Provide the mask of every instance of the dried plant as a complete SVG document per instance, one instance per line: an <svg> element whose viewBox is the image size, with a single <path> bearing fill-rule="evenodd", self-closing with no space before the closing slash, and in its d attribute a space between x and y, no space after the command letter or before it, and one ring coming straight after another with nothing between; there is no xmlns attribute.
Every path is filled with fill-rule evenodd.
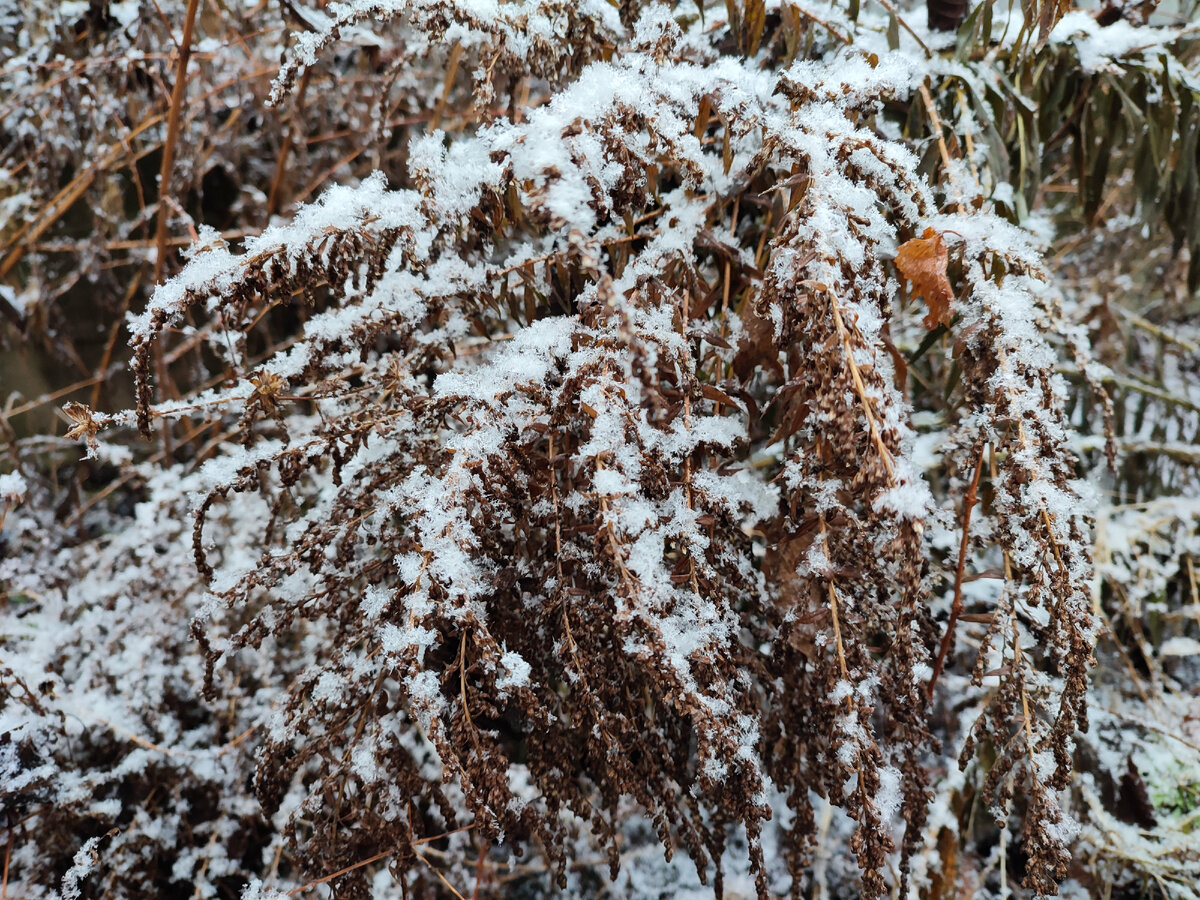
<svg viewBox="0 0 1200 900"><path fill-rule="evenodd" d="M842 841L856 863L843 891L951 896L966 882L1005 895L1010 828L1028 894L1057 893L1080 840L1119 860L1092 825L1115 813L1073 770L1091 767L1087 694L1104 612L1094 593L1093 490L1083 484L1077 431L1095 426L1113 462L1124 435L1076 295L1017 219L1008 172L979 170L971 112L949 122L938 67L972 90L995 61L936 58L917 33L898 50L900 12L823 15L802 5L502 4L362 0L287 10L302 26L269 95L276 111L300 100L347 42L374 49L364 108L385 108L392 90L434 85L436 100L391 165L236 236L200 223L182 268L130 315L133 409L104 415L75 400L63 410L88 452L74 483L109 461L125 467L109 493L56 513L29 500L54 494L14 440L18 474L3 478L6 602L0 755L13 881L30 894L164 896L184 884L205 896L265 897L327 886L337 897L507 895L520 889L588 891L592 869L631 879L641 846L688 857L701 884L745 876L758 896L804 896L825 882L830 842ZM1065 51L1053 2L1026 11L1043 29L1000 49L1016 67ZM998 875L970 860L980 830L1000 838ZM159 451L136 461L121 442L135 426Z"/></svg>

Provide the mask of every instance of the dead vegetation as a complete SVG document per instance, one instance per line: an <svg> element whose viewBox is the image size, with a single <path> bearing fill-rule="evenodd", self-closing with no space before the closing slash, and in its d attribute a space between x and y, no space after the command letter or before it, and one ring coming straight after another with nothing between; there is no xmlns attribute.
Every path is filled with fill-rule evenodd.
<svg viewBox="0 0 1200 900"><path fill-rule="evenodd" d="M483 896L628 889L644 855L687 857L702 884L745 879L756 893L956 896L1158 885L1171 897L1198 865L1181 834L1196 804L1193 758L1148 784L1148 762L1187 736L1155 728L1186 706L1190 675L1168 660L1194 643L1195 459L1151 449L1195 440L1196 310L1179 262L1166 280L1174 299L1118 314L1089 284L1113 258L1079 242L1119 240L1118 223L1097 219L1089 142L1055 143L1092 113L1084 92L1032 137L1013 96L973 93L992 66L1085 68L1075 38L1028 30L985 59L992 20L967 19L959 46L934 53L899 14L737 4L700 11L649 4L502 4L491 16L446 0L232 10L226 3L159 4L165 19L121 20L136 3L90 4L77 22L8 8L43 51L10 37L0 71L19 103L3 112L0 199L19 214L0 235L0 283L10 330L61 368L45 396L8 401L0 682L6 896L115 896ZM64 441L35 433L20 417L66 397ZM1048 250L1018 224L1033 209L1060 222L1061 243ZM1118 198L1149 196L1106 158L1098 180ZM67 313L82 291L92 298L93 346ZM1187 32L1162 28L1152 38L1186 67ZM1103 654L1101 719L1087 709L1095 653ZM1122 696L1143 693L1135 748ZM133 383L113 377L128 329ZM854 870L830 871L833 846L848 849ZM1056 188L1090 177L1077 205ZM269 57L295 29L282 71ZM1059 176L1034 179L1032 157ZM1197 130L1181 112L1180 142Z"/></svg>

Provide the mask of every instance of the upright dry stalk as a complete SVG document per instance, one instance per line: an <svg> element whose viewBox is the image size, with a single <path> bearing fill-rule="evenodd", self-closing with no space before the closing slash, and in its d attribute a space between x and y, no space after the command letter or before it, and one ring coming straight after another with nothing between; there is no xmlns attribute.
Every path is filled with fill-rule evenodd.
<svg viewBox="0 0 1200 900"><path fill-rule="evenodd" d="M176 148L180 131L180 121L186 95L188 71L194 27L200 0L188 0L176 68L176 75L172 89L160 174L156 234L155 238L156 252L154 275L154 283L161 283L165 262L167 243L167 220Z"/></svg>

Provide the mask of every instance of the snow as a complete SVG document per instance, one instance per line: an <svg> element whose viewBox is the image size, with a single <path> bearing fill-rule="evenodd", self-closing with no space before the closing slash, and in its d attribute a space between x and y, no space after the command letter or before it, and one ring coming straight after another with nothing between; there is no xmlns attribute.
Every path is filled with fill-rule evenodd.
<svg viewBox="0 0 1200 900"><path fill-rule="evenodd" d="M1200 641L1193 638L1181 636L1174 636L1164 641L1159 648L1159 655L1163 657L1200 657Z"/></svg>
<svg viewBox="0 0 1200 900"><path fill-rule="evenodd" d="M512 651L506 651L500 661L505 673L496 682L497 688L502 691L506 691L514 687L528 687L530 683L531 666L520 655Z"/></svg>
<svg viewBox="0 0 1200 900"><path fill-rule="evenodd" d="M285 900L290 896L287 892L275 889L266 885L257 878L252 878L243 888L240 896L242 900Z"/></svg>
<svg viewBox="0 0 1200 900"><path fill-rule="evenodd" d="M550 99L465 132L447 125L408 145L409 190L390 189L383 173L332 188L234 249L202 225L182 271L127 320L137 347L212 315L236 332L233 296L261 260L327 262L335 236L375 242L389 229L404 233L371 288L340 285L328 304L306 316L296 342L206 391L152 407L162 421L236 423L267 374L300 391L325 378L333 389L285 411L287 430L238 443L222 428L199 464L157 469L121 444L99 445L99 458L137 472L144 497L127 521L100 508L85 519L95 539L61 537L25 551L31 563L0 562L9 596L32 608L13 621L14 671L34 685L48 678L48 713L3 710L0 731L25 736L54 763L28 766L0 743L0 772L13 790L53 776L94 727L118 756L108 769L66 777L53 796L108 821L120 817L119 802L100 795L120 777L168 768L257 813L243 782L253 762L332 735L326 713L372 691L361 742L335 746L320 762L373 784L385 820L408 813L391 770L401 750L457 811L468 809L461 772L434 752L459 741L469 676L510 706L536 696L547 716L582 689L563 634L486 640L515 611L533 621L584 588L604 598L577 621L630 671L645 674L706 755L693 794L706 810L707 790L739 790L784 821L793 814L760 760L766 728L746 711L779 689L755 670L783 651L767 611L824 604L833 584L849 640L895 628L903 565L918 562L916 597L942 623L956 587L971 610L1012 604L1011 637L1032 662L1020 675L1043 728L1054 717L1065 686L1053 669L1070 637L1095 645L1100 578L1121 586L1130 609L1163 611L1196 547L1197 502L1186 497L1115 508L1073 478L1072 426L1063 413L1069 386L1048 374L1063 364L1057 290L1041 261L1049 237L976 210L943 214L884 108L956 62L923 60L906 34L900 51L862 52L884 41L879 11L864 10L854 47L827 49L776 74L760 59L717 58L719 18L691 25L652 5L628 35L611 3L591 0L574 10L614 43L612 57L532 80ZM718 405L703 393L729 376L751 319L744 308L723 310L719 328L735 350L691 333L675 272L717 230L757 292L806 286L839 309L847 338L820 358L864 372L868 387L802 399L811 415L797 432L769 445L742 394ZM979 406L962 411L895 383L889 340L908 353L921 316L899 307L891 263L903 234L943 233L964 279L950 340L929 351L940 365L968 350L997 363L970 388ZM875 742L884 745L874 806L886 829L903 813L903 777L887 735L858 710L885 706L886 665L870 656L822 695L801 698L835 712L830 754L842 769L832 794L853 788ZM555 3L456 2L440 44L522 55L569 27ZM359 0L310 11L316 30L295 36L288 65L314 66L336 34L364 45L389 17L406 36L438 13L433 0ZM716 204L756 178L782 180L801 167L809 174L802 206L763 263ZM1106 71L1126 54L1147 52L1145 29L1101 28L1080 11L1066 16L1051 39L1076 46L1085 73ZM188 627L212 641L220 691L234 692L226 729L252 736L236 748L215 722L153 714L175 696L197 704L204 671ZM704 890L642 834L623 864L628 892L702 896ZM567 299L540 303L530 322L492 299L527 267L539 278L555 257L579 261ZM654 222L631 243L616 204L626 176L668 158L680 171L651 201ZM0 474L7 541L50 530L38 480ZM204 895L238 863L224 858L224 816L173 864ZM818 349L802 329L777 355L783 379L759 370L741 386L765 407L781 398L783 381L811 373ZM953 584L970 450L991 445L984 499L973 512L966 584ZM537 769L513 763L488 803L519 816L541 813ZM940 686L961 701L966 733L1008 673L971 687L952 658ZM319 804L315 770L298 769L282 792L276 827L304 820ZM487 232L477 207L494 193L544 219L511 235ZM1165 668L1200 654L1186 618L1173 617L1153 655ZM796 290L765 311L776 329L823 326ZM206 585L193 576L191 514L216 498L198 541L216 571ZM695 109L703 96L729 134L730 158L696 131ZM936 788L930 821L956 829L950 794L967 783L954 771ZM99 843L89 839L61 882L61 898L78 897ZM729 848L729 891L753 892L743 840ZM827 620L804 649L814 667L832 665L837 655ZM172 846L183 824L164 816L137 826L142 839ZM788 888L774 823L765 838L772 890ZM735 651L756 660L729 677L708 678L710 663ZM861 445L859 462L888 460L887 477L835 470ZM1084 827L1065 810L1042 834L1066 844ZM854 823L825 806L830 847L842 847ZM280 462L299 452L304 477L283 489ZM1008 638L986 651L990 670L1014 662ZM483 663L445 663L444 635ZM774 561L781 534L798 539L794 566ZM1044 777L1056 763L1042 751L1017 777ZM921 650L906 676L925 686L934 671ZM1190 438L1171 425L1158 445L1178 455ZM243 890L245 900L282 897L256 877ZM1096 585L1092 585L1088 517L1098 515ZM111 3L121 28L135 23L137 3ZM998 180L991 199L1011 207L1015 188ZM541 547L535 560L510 551L524 539ZM322 537L289 563L283 547ZM622 807L621 828L633 833L640 812ZM1052 603L1068 610L1075 630L1056 624ZM707 260L688 275L720 283ZM615 246L637 245L619 274ZM1011 264L1003 281L988 275L989 261ZM169 617L146 597L171 593ZM61 565L67 590L42 583ZM566 685L538 683L558 665ZM341 604L308 614L330 592ZM535 657L542 639L560 660ZM859 429L839 446L836 428ZM929 875L931 845L916 868ZM964 160L953 178L973 178Z"/></svg>
<svg viewBox="0 0 1200 900"><path fill-rule="evenodd" d="M1162 44L1178 38L1178 33L1173 29L1152 30L1136 26L1123 19L1102 27L1091 12L1084 10L1074 10L1066 14L1055 27L1051 35L1051 41L1071 44L1077 51L1081 68L1084 73L1107 72L1119 73L1118 60L1134 53L1144 54L1151 59Z"/></svg>
<svg viewBox="0 0 1200 900"><path fill-rule="evenodd" d="M28 488L26 481L18 472L0 474L0 498L10 502L20 502L25 498Z"/></svg>
<svg viewBox="0 0 1200 900"><path fill-rule="evenodd" d="M58 895L59 900L77 900L81 895L80 883L93 871L99 861L99 856L96 849L99 845L101 838L97 837L88 838L74 856L72 865L62 877L60 893Z"/></svg>

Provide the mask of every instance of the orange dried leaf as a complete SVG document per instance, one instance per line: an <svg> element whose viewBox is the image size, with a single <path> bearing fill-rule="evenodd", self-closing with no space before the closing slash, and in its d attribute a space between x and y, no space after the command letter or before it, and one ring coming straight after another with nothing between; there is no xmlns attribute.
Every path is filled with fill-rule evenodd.
<svg viewBox="0 0 1200 900"><path fill-rule="evenodd" d="M925 327L932 331L939 323L949 325L954 294L947 275L948 251L942 236L932 228L927 228L922 237L907 241L898 248L895 259L896 266L903 278L909 281L913 294L926 300L929 311L924 320Z"/></svg>

